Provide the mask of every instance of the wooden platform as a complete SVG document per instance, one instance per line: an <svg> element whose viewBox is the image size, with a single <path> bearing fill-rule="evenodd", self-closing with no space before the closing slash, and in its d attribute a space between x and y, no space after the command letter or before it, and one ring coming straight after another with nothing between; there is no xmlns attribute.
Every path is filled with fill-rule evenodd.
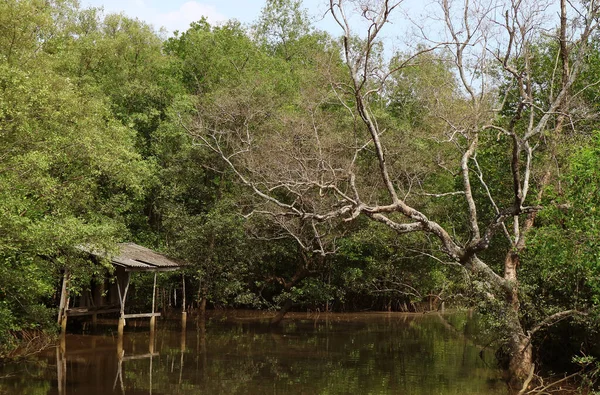
<svg viewBox="0 0 600 395"><path fill-rule="evenodd" d="M126 314L125 313L124 318L137 318L156 317L160 317L161 315L161 313L157 312L153 313L148 313Z"/></svg>
<svg viewBox="0 0 600 395"><path fill-rule="evenodd" d="M114 306L89 307L74 307L67 309L66 314L71 317L74 316L81 316L94 315L114 313L120 313L120 306Z"/></svg>

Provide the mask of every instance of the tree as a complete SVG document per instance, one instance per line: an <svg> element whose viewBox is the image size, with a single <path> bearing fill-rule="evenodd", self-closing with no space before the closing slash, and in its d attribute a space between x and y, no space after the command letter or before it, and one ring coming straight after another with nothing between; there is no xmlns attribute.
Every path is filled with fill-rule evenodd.
<svg viewBox="0 0 600 395"><path fill-rule="evenodd" d="M135 132L115 119L103 98L78 87L71 77L61 74L61 62L67 55L63 50L70 38L77 9L69 2L8 1L0 4L0 22L3 32L0 42L0 173L0 232L2 236L0 244L1 275L0 284L0 306L1 345L5 346L23 329L50 329L54 312L50 308L59 272L66 269L89 276L95 269L77 254L75 246L90 243L110 246L126 234L126 213L143 195L149 168L135 149Z"/></svg>
<svg viewBox="0 0 600 395"><path fill-rule="evenodd" d="M301 0L268 0L262 10L261 15L254 28L257 40L269 50L276 54L281 56L288 61L301 53L302 49L302 40L306 40L310 35L312 28L308 18L306 9L303 9Z"/></svg>
<svg viewBox="0 0 600 395"><path fill-rule="evenodd" d="M541 5L507 2L496 6L467 2L458 10L447 1L440 1L439 6L447 40L434 46L419 49L404 60L387 65L382 50L381 32L402 3L387 0L366 2L360 1L330 0L330 13L342 32L342 55L346 68L346 74L334 73L335 61L320 70L327 87L295 107L295 117L289 117L273 106L252 107L263 116L258 119L230 111L226 114L237 122L224 124L201 113L196 128L196 136L228 164L242 182L268 205L263 211L278 218L308 222L316 229L366 217L392 229L400 235L421 231L432 238L435 253L466 269L478 280L481 298L493 305L497 314L503 315L512 384L517 388L533 371L531 337L521 320L517 270L528 234L541 207L539 203L545 186L551 181L547 165L555 135L559 133L571 108L568 98L584 64L590 38L597 28L598 5L593 1L567 12L567 2L561 1L561 16L554 39L560 44L559 64L552 94L534 88L532 48L542 34L549 18ZM457 191L424 191L418 196L411 195L401 166L389 158L406 154L408 146L393 146L393 140L400 130L387 130L390 124L385 122L386 82L425 54L438 49L451 58L459 88L450 104L439 107L434 115L445 124L445 134L431 136L439 141L439 161L455 176ZM463 197L463 221L445 224L426 213L430 207L422 196L433 198ZM504 234L508 251L503 259L497 256L482 260L497 234ZM492 169L482 167L477 155L491 147L501 147ZM364 35L356 35L351 23L354 10L368 27ZM494 188L490 186L489 171L500 178ZM546 322L575 312L571 311L545 317ZM347 118L334 117L336 109L346 111ZM274 118L284 126L285 133L278 133ZM265 166L267 151L272 157ZM444 148L448 142L454 150Z"/></svg>
<svg viewBox="0 0 600 395"><path fill-rule="evenodd" d="M170 248L189 263L186 272L198 287L195 293L194 298L200 308L200 314L204 315L208 301L217 306L236 305L243 305L250 306L256 303L256 297L248 289L248 279L251 268L257 257L257 252L255 248L251 248L250 241L246 236L241 217L232 209L228 205L232 203L225 196L207 212L193 215L183 212L168 212L164 220L165 227L169 228L174 241Z"/></svg>
<svg viewBox="0 0 600 395"><path fill-rule="evenodd" d="M230 23L220 27L211 27L204 21L200 21L185 32L168 41L166 48L180 58L184 77L191 92L197 94L197 111L204 115L203 121L234 130L243 127L248 117L257 123L265 122L271 124L283 134L285 125L277 125L279 119L271 118L270 109L278 112L284 108L285 123L297 123L294 107L298 105L314 105L309 102L299 103L298 88L317 95L319 82L312 82L320 77L306 64L314 64L325 60L329 54L322 49L329 43L325 34L288 37L286 43L296 51L302 51L305 57L290 57L265 45L260 45L250 39L247 33L238 24ZM286 270L269 273L258 281L282 284L283 292L288 292L299 285L308 276L313 276L322 260L319 251L329 255L333 249L330 227L315 234L311 221L271 217L268 228L250 237L277 240L288 237L298 245L296 258L292 260L294 268L290 273ZM228 169L212 163L220 154L203 146L204 152L198 147L193 148L212 164L205 167L205 171L221 181L221 186L226 186L232 176ZM250 216L262 211L263 202L252 197L245 199L243 215ZM289 135L288 147L292 147L295 141L305 137ZM291 299L286 299L280 317L291 307ZM269 108L258 109L255 103L268 103ZM287 152L283 150L277 153L282 160ZM306 123L304 133L311 133L310 126ZM268 172L270 168L266 166L261 169Z"/></svg>
<svg viewBox="0 0 600 395"><path fill-rule="evenodd" d="M135 149L146 161L152 172L148 177L148 185L143 199L127 213L127 224L137 242L158 247L165 243L160 237L161 221L157 205L162 191L160 174L165 168L162 153L168 148L159 146L162 141L166 146L171 142L163 139L161 126L172 121L171 113L180 110L190 101L183 82L177 57L164 53L162 40L147 23L118 14L103 15L98 9L79 10L72 26L73 34L65 38L57 63L57 69L63 75L71 79L78 89L106 101L113 118L126 127L135 131Z"/></svg>

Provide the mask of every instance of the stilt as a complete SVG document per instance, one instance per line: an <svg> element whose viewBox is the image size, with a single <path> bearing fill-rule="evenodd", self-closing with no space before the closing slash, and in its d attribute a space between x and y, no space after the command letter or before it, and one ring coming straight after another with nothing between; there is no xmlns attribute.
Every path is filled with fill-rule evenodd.
<svg viewBox="0 0 600 395"><path fill-rule="evenodd" d="M117 362L118 360L117 371L113 387L113 391L114 393L118 382L120 385L121 393L125 395L125 390L123 380L123 370L122 366L123 362L124 354L122 343L122 336L119 336L119 339L117 351Z"/></svg>
<svg viewBox="0 0 600 395"><path fill-rule="evenodd" d="M117 273L117 286L119 295L120 307L120 316L118 326L118 333L119 337L122 337L123 333L124 326L126 325L125 318L125 304L130 281L130 272L125 272L125 286L123 291L121 291L120 280Z"/></svg>
<svg viewBox="0 0 600 395"><path fill-rule="evenodd" d="M149 395L152 395L153 385L153 380L152 376L153 370L153 351L151 351L150 355L149 374Z"/></svg>
<svg viewBox="0 0 600 395"><path fill-rule="evenodd" d="M155 271L154 276L153 290L152 301L152 312L154 315L155 311L156 293L156 285L157 275ZM150 319L150 326L151 338L153 338L156 322L156 318L157 317L153 316Z"/></svg>
<svg viewBox="0 0 600 395"><path fill-rule="evenodd" d="M185 352L186 348L186 333L185 329L182 329L180 337L180 350L183 354Z"/></svg>
<svg viewBox="0 0 600 395"><path fill-rule="evenodd" d="M66 371L67 367L65 354L66 350L65 345L61 338L61 345L56 348L56 355L57 363L56 361L57 372L58 395L66 395L66 380L67 376Z"/></svg>
<svg viewBox="0 0 600 395"><path fill-rule="evenodd" d="M180 362L179 381L178 383L180 387L182 383L182 376L184 364L184 356L186 348L186 329L185 325L183 325L181 330L180 347Z"/></svg>
<svg viewBox="0 0 600 395"><path fill-rule="evenodd" d="M182 323L182 329L184 332L186 327L187 321L186 302L185 289L185 276L183 273L182 278L182 315L181 319Z"/></svg>
<svg viewBox="0 0 600 395"><path fill-rule="evenodd" d="M58 319L57 321L61 328L61 334L66 334L67 318L67 312L69 304L69 296L68 285L70 278L70 274L68 270L69 269L65 269L63 276L62 286L59 307Z"/></svg>
<svg viewBox="0 0 600 395"><path fill-rule="evenodd" d="M184 330L186 329L187 321L187 314L186 312L182 312L181 323L182 330Z"/></svg>
<svg viewBox="0 0 600 395"><path fill-rule="evenodd" d="M123 334L122 332L118 334L117 341L117 357L121 359L124 354L123 339Z"/></svg>
<svg viewBox="0 0 600 395"><path fill-rule="evenodd" d="M104 278L95 276L93 281L92 292L92 304L94 308L100 308L103 304L102 297L104 290ZM97 320L98 314L94 313L92 316L92 327L94 331L97 329Z"/></svg>
<svg viewBox="0 0 600 395"><path fill-rule="evenodd" d="M155 333L152 329L150 332L149 339L149 354L154 354L155 346Z"/></svg>
<svg viewBox="0 0 600 395"><path fill-rule="evenodd" d="M128 289L130 273L126 271L125 282L125 286L123 292L121 289L121 282L122 278L119 274L119 271L117 271L117 282L116 280L117 287L120 306L120 314L118 324L117 350L118 366L117 376L116 376L114 385L113 386L113 392L116 387L117 379L120 379L122 384L122 363L124 354L123 341L123 331L125 324L125 319L124 315L126 294Z"/></svg>
<svg viewBox="0 0 600 395"><path fill-rule="evenodd" d="M119 319L118 326L118 336L121 338L123 335L125 323L125 319L124 317L120 317Z"/></svg>

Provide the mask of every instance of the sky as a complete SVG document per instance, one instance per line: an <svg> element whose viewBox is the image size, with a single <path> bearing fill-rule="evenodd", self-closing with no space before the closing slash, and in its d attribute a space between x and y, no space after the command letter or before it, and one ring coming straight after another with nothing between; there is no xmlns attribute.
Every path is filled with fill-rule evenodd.
<svg viewBox="0 0 600 395"><path fill-rule="evenodd" d="M123 13L131 17L135 17L153 25L156 31L164 27L168 35L176 31L183 31L187 30L191 22L199 20L204 15L213 26L231 19L236 19L245 24L249 24L257 20L266 0L124 0L80 0L83 7L103 7L106 13L112 12ZM318 29L325 30L335 36L339 36L341 32L339 27L327 12L329 0L303 0L303 5L308 11L311 18ZM395 42L407 37L406 32L408 27L406 21L406 13L387 29L390 34L390 39ZM424 4L430 3L434 0L404 0L403 3L411 18L426 14Z"/></svg>
<svg viewBox="0 0 600 395"><path fill-rule="evenodd" d="M197 21L204 15L212 25L231 19L236 19L243 23L251 23L257 19L264 4L264 0L171 0L167 1L161 0L81 0L82 7L103 7L106 12L122 12L129 16L138 18L153 25L157 30L163 26L170 34L175 30L186 31L192 21ZM330 21L323 21L322 17L326 10L326 1L320 0L304 0L304 4L313 18L321 19L318 27L329 30L334 28Z"/></svg>

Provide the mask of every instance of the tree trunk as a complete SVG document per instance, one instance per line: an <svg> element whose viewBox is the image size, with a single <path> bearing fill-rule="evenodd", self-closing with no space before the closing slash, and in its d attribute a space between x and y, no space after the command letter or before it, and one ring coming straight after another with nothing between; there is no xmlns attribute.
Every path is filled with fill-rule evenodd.
<svg viewBox="0 0 600 395"><path fill-rule="evenodd" d="M507 317L510 334L508 346L509 356L509 364L508 368L509 378L509 384L513 390L519 391L533 368L532 349L530 339L525 333L521 324L519 314L520 305L518 295L517 268L519 264L519 257L518 252L512 250L507 253L505 264L504 278L512 283L512 291L507 294L508 309L509 309Z"/></svg>
<svg viewBox="0 0 600 395"><path fill-rule="evenodd" d="M294 286L298 284L311 274L310 273L307 268L310 264L307 259L302 253L301 255L304 261L302 262L303 264L297 271L289 282L281 281L284 287L284 292L289 292ZM286 314L290 311L293 306L293 301L288 298L280 310L275 317L271 320L270 325L272 326L276 326L280 324Z"/></svg>
<svg viewBox="0 0 600 395"><path fill-rule="evenodd" d="M523 332L519 324L519 330L512 334L509 346L510 357L508 370L509 374L509 384L512 390L516 391L520 390L534 367L532 357L532 348L530 340Z"/></svg>
<svg viewBox="0 0 600 395"><path fill-rule="evenodd" d="M271 326L275 326L279 325L285 316L291 309L293 305L293 301L291 299L287 299L284 304L275 317L271 320L270 324Z"/></svg>

